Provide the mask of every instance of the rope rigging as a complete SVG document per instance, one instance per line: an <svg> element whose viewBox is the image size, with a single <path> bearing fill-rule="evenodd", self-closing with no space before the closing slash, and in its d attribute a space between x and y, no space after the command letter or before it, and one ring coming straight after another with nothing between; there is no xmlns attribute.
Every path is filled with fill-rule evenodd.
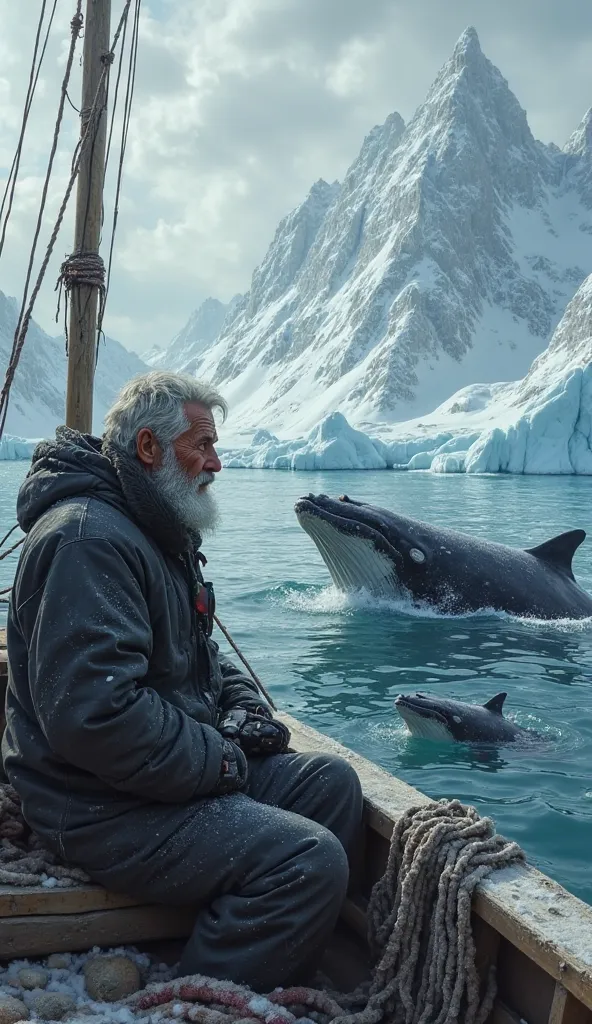
<svg viewBox="0 0 592 1024"><path fill-rule="evenodd" d="M119 214L119 203L120 199L124 164L135 86L139 37L139 27L141 0L135 0L135 4L127 79L127 84L123 116L117 178L112 224L104 300L99 313L97 332L99 338L102 331L102 323L110 285L115 239ZM120 57L120 64L115 93L111 126L105 170L108 166L111 146L111 140L117 105L120 78L124 52L123 42Z"/></svg>
<svg viewBox="0 0 592 1024"><path fill-rule="evenodd" d="M76 12L71 21L71 39L65 71L61 89L61 94L53 140L44 183L35 231L27 271L22 301L3 388L0 394L0 438L2 437L7 414L10 389L24 343L35 300L41 285L65 208L64 202L58 220L58 228L54 232L28 307L27 306L28 291L32 275L33 265L50 183L62 122L67 89L70 79L76 45L82 28L81 0L77 0Z"/></svg>
<svg viewBox="0 0 592 1024"><path fill-rule="evenodd" d="M37 57L45 13L47 0L42 0L41 8L35 40L28 87L23 112L20 133L15 153L8 177L0 209L0 222L1 226L0 243L0 258L3 251L8 223L10 219L18 176L23 146L30 112L46 50L50 32L52 27L58 0L54 0L39 60L36 67ZM6 215L3 223L1 222L6 208Z"/></svg>
<svg viewBox="0 0 592 1024"><path fill-rule="evenodd" d="M43 282L71 194L78 175L82 159L89 147L93 147L105 108L99 101L102 90L108 82L110 70L120 38L123 32L120 66L123 59L125 36L132 0L126 0L109 51L101 56L102 72L92 106L81 111L81 134L73 155L70 177L66 189L39 273L29 299L29 292L35 256L43 219L66 102L71 103L68 91L76 45L82 29L83 19L81 12L82 0L77 0L76 12L71 21L71 38L53 139L27 271L22 301L3 387L0 396L0 440L5 427L11 387L25 341L37 297ZM70 254L62 264L58 281L58 316L62 289L66 292L66 305L71 287L82 284L99 289L100 298L97 339L101 334L107 291L104 262L98 253L78 251ZM135 0L135 6L120 154L109 264L110 273L118 211L124 158L130 119L135 81L141 0ZM32 100L31 88L27 95L24 118L25 128ZM31 72L31 81L36 85L40 65ZM17 154L19 162L23 139L18 139ZM116 101L112 113L111 136L116 112ZM34 69L38 46L35 48L33 62ZM42 11L43 16L47 0L43 0ZM52 19L58 1L54 0ZM24 139L24 128L20 134ZM45 52L46 38L42 56Z"/></svg>

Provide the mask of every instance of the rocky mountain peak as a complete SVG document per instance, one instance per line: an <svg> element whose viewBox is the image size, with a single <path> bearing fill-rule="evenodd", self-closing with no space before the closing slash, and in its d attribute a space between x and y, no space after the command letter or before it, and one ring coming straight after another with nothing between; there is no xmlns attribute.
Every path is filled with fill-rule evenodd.
<svg viewBox="0 0 592 1024"><path fill-rule="evenodd" d="M463 32L456 43L451 60L459 65L463 64L467 65L484 59L484 57L476 29L469 25Z"/></svg>
<svg viewBox="0 0 592 1024"><path fill-rule="evenodd" d="M339 182L330 184L320 178L312 187L304 201L281 221L276 231L274 239L263 261L253 274L247 309L247 316L254 316L263 305L275 301L293 284L308 254L327 211L339 192Z"/></svg>
<svg viewBox="0 0 592 1024"><path fill-rule="evenodd" d="M570 137L565 147L565 152L576 156L587 157L592 157L592 106L587 112L578 127Z"/></svg>

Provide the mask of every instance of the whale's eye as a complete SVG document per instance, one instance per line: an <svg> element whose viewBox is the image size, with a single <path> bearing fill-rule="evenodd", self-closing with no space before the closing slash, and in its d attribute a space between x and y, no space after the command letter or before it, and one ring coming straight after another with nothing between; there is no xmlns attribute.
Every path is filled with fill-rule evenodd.
<svg viewBox="0 0 592 1024"><path fill-rule="evenodd" d="M416 548L410 548L410 557L415 563L420 564L424 562L426 557L424 553L420 550Z"/></svg>

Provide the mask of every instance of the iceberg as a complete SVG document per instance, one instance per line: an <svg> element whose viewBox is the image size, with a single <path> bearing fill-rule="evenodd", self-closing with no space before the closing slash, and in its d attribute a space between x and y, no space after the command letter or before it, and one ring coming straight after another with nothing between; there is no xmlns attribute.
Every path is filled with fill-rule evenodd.
<svg viewBox="0 0 592 1024"><path fill-rule="evenodd" d="M352 428L342 413L334 412L320 421L306 437L294 440L282 441L262 428L254 436L249 447L244 449L231 449L222 455L223 465L227 468L258 468L308 471L323 470L373 470L387 468L387 461L375 443L363 432Z"/></svg>
<svg viewBox="0 0 592 1024"><path fill-rule="evenodd" d="M4 461L31 460L34 449L41 439L31 439L8 435L4 435L0 440L0 460Z"/></svg>

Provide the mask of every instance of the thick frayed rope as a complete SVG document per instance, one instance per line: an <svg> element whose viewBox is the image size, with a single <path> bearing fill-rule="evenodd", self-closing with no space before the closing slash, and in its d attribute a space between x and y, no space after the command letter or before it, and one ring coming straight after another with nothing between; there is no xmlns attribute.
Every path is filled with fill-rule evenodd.
<svg viewBox="0 0 592 1024"><path fill-rule="evenodd" d="M22 816L20 800L15 790L9 784L0 784L0 884L20 887L44 885L51 887L67 887L89 883L89 878L81 869L66 866L52 852L45 848L41 840L27 826Z"/></svg>
<svg viewBox="0 0 592 1024"><path fill-rule="evenodd" d="M386 871L373 890L368 907L369 940L375 960L371 983L347 995L305 987L278 990L261 997L244 987L199 976L186 977L167 984L154 984L125 1000L125 1006L139 1014L157 1007L163 1015L205 1024L289 1024L298 1019L320 1021L331 1024L439 1024L483 1024L491 1010L496 992L495 974L492 970L482 987L477 970L471 924L471 900L476 885L494 870L524 861L520 847L496 834L493 822L457 801L442 800L410 809L395 825Z"/></svg>

